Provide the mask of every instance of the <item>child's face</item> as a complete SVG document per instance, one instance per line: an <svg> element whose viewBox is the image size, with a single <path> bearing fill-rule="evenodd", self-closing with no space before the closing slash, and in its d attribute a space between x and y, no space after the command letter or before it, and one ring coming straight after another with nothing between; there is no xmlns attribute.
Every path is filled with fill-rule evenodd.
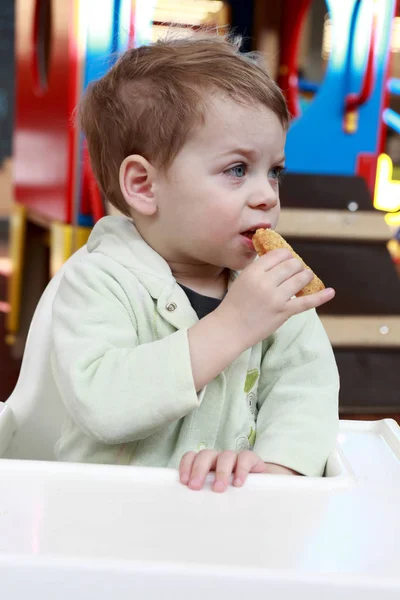
<svg viewBox="0 0 400 600"><path fill-rule="evenodd" d="M260 227L276 227L279 215L279 174L284 164L285 133L277 115L262 105L248 106L239 104L226 98L213 98L206 113L204 124L198 127L179 152L165 175L158 174L156 184L158 202L157 229L161 238L159 248L166 261L190 264L206 264L238 270L243 269L255 259L255 253L250 238L242 234Z"/></svg>

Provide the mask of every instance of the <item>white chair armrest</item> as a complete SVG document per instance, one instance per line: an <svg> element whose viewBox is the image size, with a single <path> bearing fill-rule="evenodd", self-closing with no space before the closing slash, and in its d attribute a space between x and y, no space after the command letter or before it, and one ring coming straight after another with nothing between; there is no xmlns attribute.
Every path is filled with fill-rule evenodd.
<svg viewBox="0 0 400 600"><path fill-rule="evenodd" d="M0 458L3 457L6 451L10 445L12 438L17 429L16 425L16 421L12 411L10 407L6 404L0 403Z"/></svg>

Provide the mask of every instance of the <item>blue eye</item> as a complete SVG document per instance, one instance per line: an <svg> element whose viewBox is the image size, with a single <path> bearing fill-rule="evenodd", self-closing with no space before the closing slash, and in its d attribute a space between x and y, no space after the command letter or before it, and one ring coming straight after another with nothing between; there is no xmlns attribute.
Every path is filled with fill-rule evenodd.
<svg viewBox="0 0 400 600"><path fill-rule="evenodd" d="M268 177L278 182L279 183L282 181L285 171L284 167L275 167L270 170L268 174Z"/></svg>
<svg viewBox="0 0 400 600"><path fill-rule="evenodd" d="M243 178L246 174L247 168L245 164L241 163L241 164L236 165L226 170L225 173L231 176L238 178Z"/></svg>

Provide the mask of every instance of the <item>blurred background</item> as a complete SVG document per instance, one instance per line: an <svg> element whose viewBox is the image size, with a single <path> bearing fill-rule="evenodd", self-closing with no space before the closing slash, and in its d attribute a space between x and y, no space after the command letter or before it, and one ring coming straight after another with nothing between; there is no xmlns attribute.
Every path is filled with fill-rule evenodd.
<svg viewBox="0 0 400 600"><path fill-rule="evenodd" d="M99 193L88 163L84 140L72 123L73 110L88 83L105 73L122 50L155 40L171 31L176 35L189 36L201 28L217 27L221 34L230 29L243 36L243 50L261 51L270 72L284 91L292 117L287 144L287 174L281 187L282 217L278 229L327 284L337 289L336 299L319 312L333 345L341 376L340 416L362 419L400 416L400 2L390 0L0 0L0 401L6 401L16 383L29 324L36 304L49 279L74 251L84 244L95 222L110 211L106 201Z"/></svg>

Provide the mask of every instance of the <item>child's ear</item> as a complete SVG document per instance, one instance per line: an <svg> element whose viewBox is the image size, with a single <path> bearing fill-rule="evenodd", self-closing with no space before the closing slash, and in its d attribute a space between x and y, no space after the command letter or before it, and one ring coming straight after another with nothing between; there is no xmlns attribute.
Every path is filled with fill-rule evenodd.
<svg viewBox="0 0 400 600"><path fill-rule="evenodd" d="M124 159L121 165L119 175L119 180L121 191L128 205L137 212L143 215L150 216L155 214L157 210L157 205L154 188L155 169L145 158L139 155L130 155Z"/></svg>

